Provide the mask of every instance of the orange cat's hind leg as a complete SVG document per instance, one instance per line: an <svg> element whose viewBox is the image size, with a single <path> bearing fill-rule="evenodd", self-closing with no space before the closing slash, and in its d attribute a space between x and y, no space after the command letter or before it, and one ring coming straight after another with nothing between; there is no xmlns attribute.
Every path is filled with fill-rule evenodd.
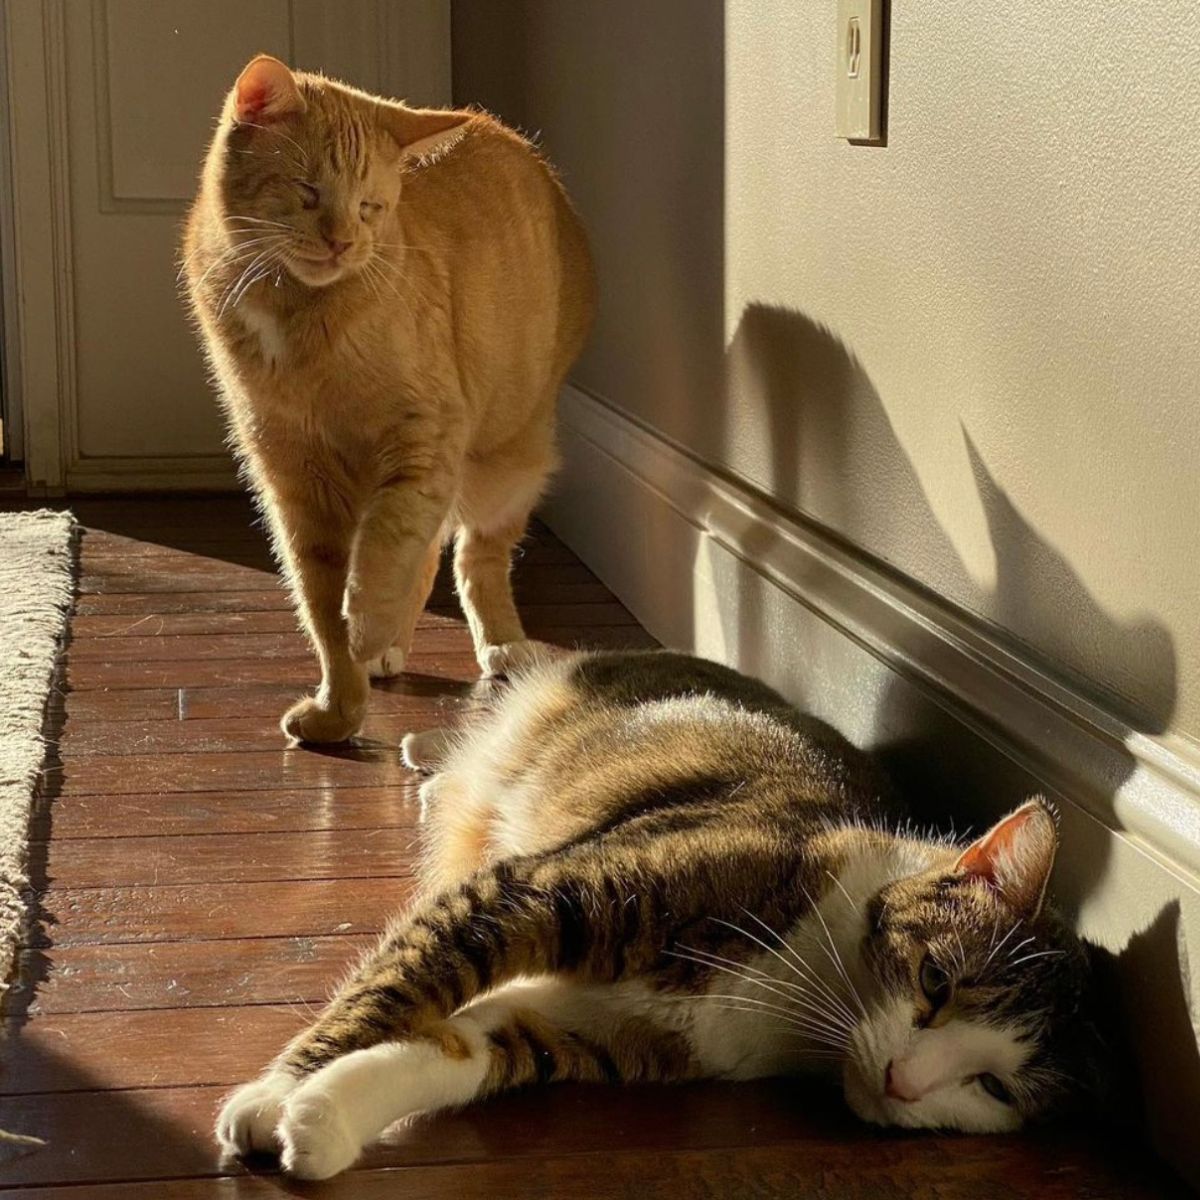
<svg viewBox="0 0 1200 1200"><path fill-rule="evenodd" d="M391 678L403 672L409 655L416 627L435 584L440 562L443 542L440 536L430 545L422 564L420 578L412 593L410 610L406 615L402 631L390 649L367 663L368 674L372 678Z"/></svg>
<svg viewBox="0 0 1200 1200"><path fill-rule="evenodd" d="M484 675L503 675L534 662L548 648L527 639L513 597L510 574L515 547L524 535L532 509L542 493L553 461L548 450L544 461L517 465L500 460L475 469L460 505L460 522L455 541L454 571L458 595L472 633L476 656Z"/></svg>

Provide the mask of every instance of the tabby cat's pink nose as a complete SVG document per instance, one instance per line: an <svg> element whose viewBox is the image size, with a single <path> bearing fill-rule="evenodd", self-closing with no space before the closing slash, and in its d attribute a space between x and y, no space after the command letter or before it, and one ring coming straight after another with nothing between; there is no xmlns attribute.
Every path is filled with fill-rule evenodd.
<svg viewBox="0 0 1200 1200"><path fill-rule="evenodd" d="M907 1103L914 1102L922 1097L920 1091L912 1087L901 1073L896 1072L894 1061L888 1063L885 1073L885 1094L890 1098Z"/></svg>
<svg viewBox="0 0 1200 1200"><path fill-rule="evenodd" d="M330 238L325 238L326 242L329 247L331 252L335 257L341 255L353 244L348 241L342 241Z"/></svg>

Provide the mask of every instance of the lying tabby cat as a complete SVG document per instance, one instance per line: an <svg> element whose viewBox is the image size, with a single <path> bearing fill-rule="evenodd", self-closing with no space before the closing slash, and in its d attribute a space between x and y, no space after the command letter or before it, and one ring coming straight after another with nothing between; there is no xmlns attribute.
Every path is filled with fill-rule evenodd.
<svg viewBox="0 0 1200 1200"><path fill-rule="evenodd" d="M880 1124L1001 1132L1062 1107L1094 1077L1098 1049L1089 1019L1089 972L1081 943L1042 905L1057 843L1055 822L1043 801L1031 800L966 848L893 831L882 823L888 787L869 760L823 723L800 714L764 685L704 660L657 653L567 657L533 668L463 740L434 732L405 739L409 762L438 769L422 790L431 832L422 896L356 970L317 1022L289 1045L264 1075L232 1094L218 1120L218 1139L234 1152L278 1148L288 1172L320 1179L345 1169L386 1126L411 1113L457 1106L532 1082L738 1079L813 1071L840 1079L847 1102L863 1119Z"/></svg>

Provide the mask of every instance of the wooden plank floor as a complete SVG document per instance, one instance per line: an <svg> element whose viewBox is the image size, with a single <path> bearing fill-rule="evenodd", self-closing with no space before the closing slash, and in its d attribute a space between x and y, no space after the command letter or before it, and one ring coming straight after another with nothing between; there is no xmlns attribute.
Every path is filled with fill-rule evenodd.
<svg viewBox="0 0 1200 1200"><path fill-rule="evenodd" d="M285 703L316 677L247 505L237 499L81 501L80 592L51 723L55 744L34 824L32 926L7 1007L8 1038L0 1087L0 1128L39 1135L46 1147L26 1153L0 1143L0 1192L13 1200L137 1200L266 1197L292 1193L337 1197L911 1197L1137 1197L1175 1193L1175 1186L1137 1149L1103 1150L1087 1129L1004 1139L893 1136L860 1127L835 1096L787 1083L625 1089L579 1087L534 1091L421 1123L368 1153L354 1173L319 1188L293 1189L270 1168L220 1162L210 1134L217 1101L230 1086L251 1077L324 999L329 986L409 893L416 825L416 780L397 761L401 733L444 722L473 701L470 643L444 579L420 627L410 675L376 688L365 734L353 748L320 751L284 748L276 723ZM517 564L517 590L532 634L564 644L645 645L650 641L600 583L560 543L541 533Z"/></svg>

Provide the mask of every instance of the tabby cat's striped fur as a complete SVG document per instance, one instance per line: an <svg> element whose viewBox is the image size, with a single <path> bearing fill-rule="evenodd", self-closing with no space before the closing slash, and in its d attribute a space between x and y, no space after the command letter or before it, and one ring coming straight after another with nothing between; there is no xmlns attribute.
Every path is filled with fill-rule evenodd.
<svg viewBox="0 0 1200 1200"><path fill-rule="evenodd" d="M219 1119L218 1137L234 1151L279 1148L286 1169L308 1179L336 1174L390 1123L411 1113L466 1103L515 1086L564 1080L659 1081L816 1071L839 1081L853 1110L876 1123L1002 1131L1062 1106L1094 1071L1086 957L1076 939L1042 905L1057 835L1046 805L1033 800L967 848L890 830L888 785L871 760L822 723L798 713L769 688L712 663L667 653L558 658L528 673L464 736L407 738L406 755L438 770L422 788L430 833L423 895L364 960L315 1024L292 1042L262 1077L232 1095Z"/></svg>

